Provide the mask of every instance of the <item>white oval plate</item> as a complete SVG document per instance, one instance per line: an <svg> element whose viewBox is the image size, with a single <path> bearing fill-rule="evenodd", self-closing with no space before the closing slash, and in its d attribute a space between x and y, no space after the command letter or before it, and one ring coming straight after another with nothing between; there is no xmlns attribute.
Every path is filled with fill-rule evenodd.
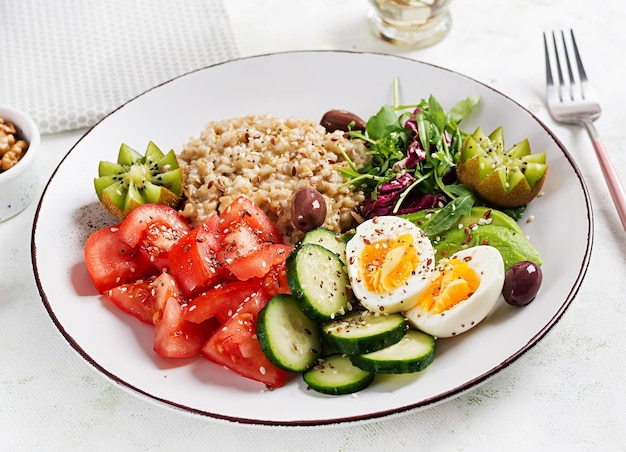
<svg viewBox="0 0 626 452"><path fill-rule="evenodd" d="M159 86L123 105L86 133L64 158L49 181L37 209L32 236L32 259L37 282L46 310L69 344L86 360L115 383L169 406L215 419L263 425L316 425L369 420L423 408L470 390L522 356L554 326L573 299L586 272L592 245L593 223L588 193L581 175L572 158L556 138L536 117L512 100L474 80L442 68L395 56L347 52L316 51L274 54L231 61L189 73ZM447 108L470 95L481 96L481 106L461 126L470 133L478 125L488 132L502 124L509 145L527 137L535 151L546 151L550 168L543 196L532 203L527 211L536 221L520 223L543 258L544 285L535 301L521 310L502 304L480 326L457 338L438 341L435 362L422 373L381 378L356 396L325 396L309 391L299 377L275 391L264 391L260 384L246 380L202 358L179 361L160 358L152 352L152 328L114 309L94 291L83 262L83 245L90 232L113 222L101 209L92 186L99 160L115 160L121 142L143 150L150 139L162 148L180 151L190 136L198 136L207 121L263 113L285 118L291 116L318 120L330 108L348 109L366 119L393 100L393 78L398 77L401 104L411 104L432 94Z"/></svg>

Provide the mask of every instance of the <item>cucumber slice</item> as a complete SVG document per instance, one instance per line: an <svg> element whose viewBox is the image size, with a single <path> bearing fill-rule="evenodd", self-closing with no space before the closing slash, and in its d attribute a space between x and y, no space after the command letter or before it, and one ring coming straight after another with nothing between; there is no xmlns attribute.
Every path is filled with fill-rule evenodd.
<svg viewBox="0 0 626 452"><path fill-rule="evenodd" d="M361 390L370 385L374 378L375 374L354 366L347 355L337 354L331 354L320 360L319 364L303 373L303 379L311 389L324 394L335 395L340 395L353 393Z"/></svg>
<svg viewBox="0 0 626 452"><path fill-rule="evenodd" d="M345 263L346 248L346 244L340 235L328 229L320 227L307 232L301 240L301 244L314 243L322 246L337 254L341 261Z"/></svg>
<svg viewBox="0 0 626 452"><path fill-rule="evenodd" d="M294 296L301 310L311 319L324 322L335 318L346 313L351 310L349 280L343 263L335 253L317 244L309 243L303 245L289 255L286 261L287 281Z"/></svg>
<svg viewBox="0 0 626 452"><path fill-rule="evenodd" d="M322 326L323 338L325 342L339 352L351 355L356 354L364 354L379 350L400 341L407 331L408 325L403 315L399 313L387 315L382 315L368 311L360 311L351 313Z"/></svg>
<svg viewBox="0 0 626 452"><path fill-rule="evenodd" d="M278 367L293 372L302 372L312 367L322 352L322 342L319 325L314 321L308 318L299 308L295 300L291 295L280 294L273 297L260 312L257 322L257 335L261 348L270 361Z"/></svg>
<svg viewBox="0 0 626 452"><path fill-rule="evenodd" d="M411 373L423 370L434 361L435 343L435 338L429 334L416 330L409 330L403 338L398 342L386 348L367 354L354 355L350 357L353 364L362 369L370 372L386 374L398 374Z"/></svg>

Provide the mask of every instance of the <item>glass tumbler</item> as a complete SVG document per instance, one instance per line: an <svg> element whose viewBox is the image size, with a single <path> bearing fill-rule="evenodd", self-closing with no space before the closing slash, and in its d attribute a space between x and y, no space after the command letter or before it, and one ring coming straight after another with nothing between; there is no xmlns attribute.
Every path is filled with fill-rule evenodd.
<svg viewBox="0 0 626 452"><path fill-rule="evenodd" d="M400 46L411 48L421 48L433 45L443 39L448 33L452 24L449 8L450 0L369 0L372 6L368 16L371 28L374 34L384 40Z"/></svg>

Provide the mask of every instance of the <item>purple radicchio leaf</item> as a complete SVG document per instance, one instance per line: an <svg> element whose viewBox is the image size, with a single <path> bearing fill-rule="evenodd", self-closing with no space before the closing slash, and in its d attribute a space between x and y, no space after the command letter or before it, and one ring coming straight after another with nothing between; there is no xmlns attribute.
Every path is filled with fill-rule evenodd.
<svg viewBox="0 0 626 452"><path fill-rule="evenodd" d="M394 170L398 171L409 170L413 170L417 167L418 163L426 158L426 154L417 138L415 138L408 147L406 153L406 157L399 161L394 164Z"/></svg>
<svg viewBox="0 0 626 452"><path fill-rule="evenodd" d="M417 194L413 195L409 194L404 200L400 208L397 212L393 212L395 207L403 192L416 181L411 174L405 173L395 180L381 185L377 195L376 199L369 198L362 203L361 208L361 214L366 218L372 218L376 216L399 214L404 214L426 209L437 207L441 207L447 203L446 197L442 194Z"/></svg>
<svg viewBox="0 0 626 452"><path fill-rule="evenodd" d="M421 112L421 108L416 108L413 112L413 114L409 116L409 117L405 123L404 127L410 129L417 135L418 133L417 121L416 118L417 114Z"/></svg>
<svg viewBox="0 0 626 452"><path fill-rule="evenodd" d="M405 158L399 161L394 164L394 169L398 171L405 170L412 170L416 168L418 163L426 159L426 152L420 142L417 124L415 115L421 111L418 107L405 123L404 127L412 132L411 134L412 140L407 149Z"/></svg>
<svg viewBox="0 0 626 452"><path fill-rule="evenodd" d="M416 179L409 173L405 173L394 180L383 184L379 187L375 200L371 197L365 200L361 206L361 213L364 217L369 218L376 216L388 215L393 213L393 209L403 191L411 185Z"/></svg>
<svg viewBox="0 0 626 452"><path fill-rule="evenodd" d="M437 207L442 207L448 202L444 195L438 193L436 194L423 194L407 197L396 214L401 215Z"/></svg>
<svg viewBox="0 0 626 452"><path fill-rule="evenodd" d="M395 180L382 184L379 190L379 194L395 193L399 194L414 183L416 179L409 173L404 173L395 179Z"/></svg>
<svg viewBox="0 0 626 452"><path fill-rule="evenodd" d="M378 216L391 215L395 204L394 200L399 196L394 193L389 193L387 194L378 194L377 199L375 200L371 198L366 199L361 205L361 215L365 218L372 218Z"/></svg>

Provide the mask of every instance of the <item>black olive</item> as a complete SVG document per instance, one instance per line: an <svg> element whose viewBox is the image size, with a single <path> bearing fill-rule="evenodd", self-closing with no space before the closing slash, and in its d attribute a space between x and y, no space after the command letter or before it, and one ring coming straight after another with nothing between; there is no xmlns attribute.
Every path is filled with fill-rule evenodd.
<svg viewBox="0 0 626 452"><path fill-rule="evenodd" d="M350 112L343 110L330 110L324 114L320 122L320 123L330 134L336 130L339 130L347 132L351 130L356 130L365 131L366 126L364 121L356 115Z"/></svg>
<svg viewBox="0 0 626 452"><path fill-rule="evenodd" d="M515 306L524 306L533 301L537 294L542 283L542 272L540 267L535 263L531 261L521 261L511 266L505 275L505 279L502 293L505 300L508 304Z"/></svg>
<svg viewBox="0 0 626 452"><path fill-rule="evenodd" d="M326 203L323 197L317 190L308 187L299 189L294 195L291 206L291 216L294 226L301 231L306 232L320 226L325 222L327 210Z"/></svg>

